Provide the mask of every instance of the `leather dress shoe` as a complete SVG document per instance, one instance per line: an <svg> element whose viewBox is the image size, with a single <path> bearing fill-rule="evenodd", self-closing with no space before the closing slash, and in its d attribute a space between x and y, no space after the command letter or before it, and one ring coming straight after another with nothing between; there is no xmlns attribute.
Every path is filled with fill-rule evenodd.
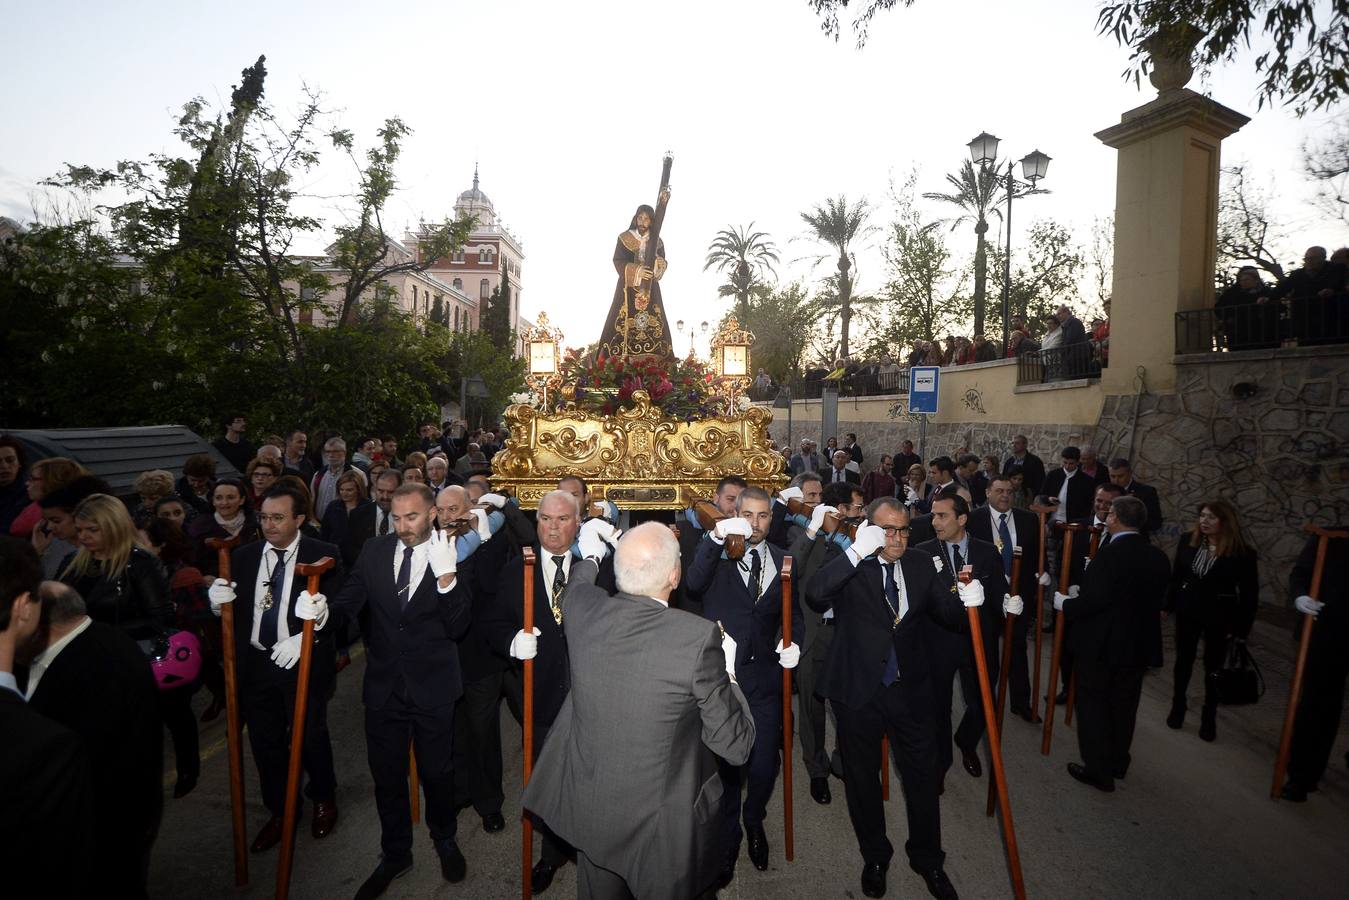
<svg viewBox="0 0 1349 900"><path fill-rule="evenodd" d="M1307 801L1307 790L1301 786L1290 780L1285 785L1282 789L1281 794L1282 799L1297 803L1303 803Z"/></svg>
<svg viewBox="0 0 1349 900"><path fill-rule="evenodd" d="M542 893L551 885L558 870L558 866L547 860L541 859L533 867L531 871L531 889L534 894Z"/></svg>
<svg viewBox="0 0 1349 900"><path fill-rule="evenodd" d="M923 879L930 894L940 900L958 900L958 895L953 885L942 868L936 868L927 870L914 869Z"/></svg>
<svg viewBox="0 0 1349 900"><path fill-rule="evenodd" d="M982 767L981 762L976 751L968 751L962 749L962 763L963 767L971 776L977 778L982 776Z"/></svg>
<svg viewBox="0 0 1349 900"><path fill-rule="evenodd" d="M812 777L810 780L810 793L813 800L817 803L823 805L831 804L832 796L829 786L827 777Z"/></svg>
<svg viewBox="0 0 1349 900"><path fill-rule="evenodd" d="M734 878L736 864L738 859L739 851L738 843L733 850L728 851L718 876L717 885L717 889L724 889L730 885Z"/></svg>
<svg viewBox="0 0 1349 900"><path fill-rule="evenodd" d="M466 861L462 853L452 840L448 840L441 844L436 845L436 849L440 859L442 876L448 883L458 883L463 881L466 876Z"/></svg>
<svg viewBox="0 0 1349 900"><path fill-rule="evenodd" d="M746 838L748 854L755 868L765 872L768 868L768 845L765 832L762 826L746 826Z"/></svg>
<svg viewBox="0 0 1349 900"><path fill-rule="evenodd" d="M1035 713L1027 706L1015 707L1011 709L1012 714L1017 716L1029 723L1035 724Z"/></svg>
<svg viewBox="0 0 1349 900"><path fill-rule="evenodd" d="M338 808L335 801L322 802L317 800L314 805L311 829L312 836L317 839L322 839L332 832L338 818Z"/></svg>
<svg viewBox="0 0 1349 900"><path fill-rule="evenodd" d="M497 833L502 831L505 827L505 821L503 815L499 812L485 814L482 817L482 826L484 831L488 833Z"/></svg>
<svg viewBox="0 0 1349 900"><path fill-rule="evenodd" d="M863 894L867 897L876 898L884 897L886 890L886 867L879 864L866 864L863 869L861 875L861 882Z"/></svg>
<svg viewBox="0 0 1349 900"><path fill-rule="evenodd" d="M382 858L374 871L360 887L355 896L355 900L371 900L380 896L385 892L392 881L411 870L413 863L412 856L408 856L396 859Z"/></svg>
<svg viewBox="0 0 1349 900"><path fill-rule="evenodd" d="M280 842L283 832L283 818L273 815L258 832L250 848L252 853L262 853L273 848Z"/></svg>
<svg viewBox="0 0 1349 900"><path fill-rule="evenodd" d="M1067 768L1070 775L1076 780L1105 792L1115 792L1114 778L1100 778L1091 774L1086 767L1076 763L1068 763Z"/></svg>
<svg viewBox="0 0 1349 900"><path fill-rule="evenodd" d="M1066 705L1068 698L1068 691L1067 687L1063 687L1058 693L1055 698L1055 705Z"/></svg>
<svg viewBox="0 0 1349 900"><path fill-rule="evenodd" d="M198 782L198 775L180 774L176 781L173 795L174 799L180 799L190 793L196 786Z"/></svg>

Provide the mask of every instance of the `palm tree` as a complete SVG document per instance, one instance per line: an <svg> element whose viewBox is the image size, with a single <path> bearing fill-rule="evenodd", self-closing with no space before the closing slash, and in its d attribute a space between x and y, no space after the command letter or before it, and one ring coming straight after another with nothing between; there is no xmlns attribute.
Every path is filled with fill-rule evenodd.
<svg viewBox="0 0 1349 900"><path fill-rule="evenodd" d="M709 245L704 271L714 268L728 275L731 281L718 289L721 296L737 295L739 301L741 322L746 321L748 314L748 301L750 290L755 284L765 284L764 272L777 276L774 267L780 261L774 244L766 233L753 231L754 222L745 227L731 226L718 232Z"/></svg>
<svg viewBox="0 0 1349 900"><path fill-rule="evenodd" d="M875 229L866 223L873 209L864 197L850 207L844 194L835 198L827 198L823 205L817 204L810 210L801 213L801 217L810 227L813 237L821 243L829 246L838 253L835 283L841 331L840 355L847 357L849 350L849 330L852 313L852 280L848 274L854 263L852 246ZM816 259L817 263L828 255L822 255Z"/></svg>

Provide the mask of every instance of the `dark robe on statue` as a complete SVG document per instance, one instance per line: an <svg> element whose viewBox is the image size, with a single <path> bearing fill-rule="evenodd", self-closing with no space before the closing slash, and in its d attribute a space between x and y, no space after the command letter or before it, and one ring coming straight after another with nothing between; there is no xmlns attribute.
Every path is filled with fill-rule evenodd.
<svg viewBox="0 0 1349 900"><path fill-rule="evenodd" d="M666 262L663 241L658 238L649 297L643 298L637 291L641 266L642 237L637 230L637 218L635 214L631 228L618 236L613 259L618 279L613 301L602 332L596 356L654 356L668 359L673 358L672 333L663 306L659 281L666 268ZM639 207L638 215L644 211L650 216L654 211L648 206Z"/></svg>

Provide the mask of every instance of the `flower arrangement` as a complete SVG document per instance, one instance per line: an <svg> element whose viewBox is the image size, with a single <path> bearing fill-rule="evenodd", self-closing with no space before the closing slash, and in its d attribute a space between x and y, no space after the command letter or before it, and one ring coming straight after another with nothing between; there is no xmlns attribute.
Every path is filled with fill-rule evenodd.
<svg viewBox="0 0 1349 900"><path fill-rule="evenodd" d="M568 348L562 363L562 380L575 386L574 402L579 408L608 415L632 406L632 396L635 391L645 391L651 399L652 405L670 418L688 421L716 416L724 412L724 400L714 392L714 376L705 365L695 360L660 360L650 357L593 356Z"/></svg>

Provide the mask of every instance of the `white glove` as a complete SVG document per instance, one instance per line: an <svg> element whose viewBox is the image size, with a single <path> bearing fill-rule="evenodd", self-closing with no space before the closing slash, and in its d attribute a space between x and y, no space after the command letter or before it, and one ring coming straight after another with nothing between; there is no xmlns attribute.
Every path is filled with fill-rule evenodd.
<svg viewBox="0 0 1349 900"><path fill-rule="evenodd" d="M329 611L325 594L310 594L307 590L303 590L298 597L295 609L297 617L302 620L314 620L316 629L322 629L328 619Z"/></svg>
<svg viewBox="0 0 1349 900"><path fill-rule="evenodd" d="M507 498L502 495L494 493L485 493L479 499L480 503L488 504L498 509L502 509L507 501Z"/></svg>
<svg viewBox="0 0 1349 900"><path fill-rule="evenodd" d="M864 524L857 529L856 535L849 549L853 557L854 565L869 556L884 548L886 543L886 532L878 525Z"/></svg>
<svg viewBox="0 0 1349 900"><path fill-rule="evenodd" d="M1070 599L1070 595L1055 591L1053 595L1053 608L1057 611L1063 611L1065 600Z"/></svg>
<svg viewBox="0 0 1349 900"><path fill-rule="evenodd" d="M1022 614L1024 610L1024 604L1023 599L1019 596L1005 595L1003 603L1003 612L1008 615L1014 615L1018 616Z"/></svg>
<svg viewBox="0 0 1349 900"><path fill-rule="evenodd" d="M616 529L604 519L593 518L586 521L579 531L578 542L583 558L601 560L609 553L609 539L615 538L618 533Z"/></svg>
<svg viewBox="0 0 1349 900"><path fill-rule="evenodd" d="M732 681L735 681L735 662L737 647L737 643L731 635L723 630L722 637L722 648L725 659L725 667L728 674Z"/></svg>
<svg viewBox="0 0 1349 900"><path fill-rule="evenodd" d="M208 590L208 597L212 611L217 616L221 616L221 607L226 604L234 602L237 597L234 588L238 585L233 582L227 582L221 578L217 578Z"/></svg>
<svg viewBox="0 0 1349 900"><path fill-rule="evenodd" d="M775 649L779 656L781 666L785 669L793 669L798 665L800 657L800 646L795 643L789 647L785 648L781 639Z"/></svg>
<svg viewBox="0 0 1349 900"><path fill-rule="evenodd" d="M965 607L970 608L979 607L983 605L985 597L982 583L976 579L972 579L967 583L958 581L957 586L959 598Z"/></svg>
<svg viewBox="0 0 1349 900"><path fill-rule="evenodd" d="M271 659L275 664L284 669L293 668L300 659L301 653L302 635L297 634L275 644L272 651Z"/></svg>
<svg viewBox="0 0 1349 900"><path fill-rule="evenodd" d="M1048 587L1052 585L1052 579L1049 573L1045 572L1040 574L1037 579L1039 584L1042 586Z"/></svg>
<svg viewBox="0 0 1349 900"><path fill-rule="evenodd" d="M821 504L814 509L807 530L807 534L808 538L813 539L819 531L822 526L826 513L832 512L836 513L838 511L834 507Z"/></svg>
<svg viewBox="0 0 1349 900"><path fill-rule="evenodd" d="M718 521L713 531L713 536L719 542L723 542L728 535L739 535L747 539L752 535L752 527L747 519L740 517L725 518Z"/></svg>
<svg viewBox="0 0 1349 900"><path fill-rule="evenodd" d="M1316 600L1307 595L1300 595L1295 600L1295 608L1300 612L1316 618L1321 610L1325 606L1324 602Z"/></svg>
<svg viewBox="0 0 1349 900"><path fill-rule="evenodd" d="M538 650L538 637L541 633L537 627L532 629L532 634L520 629L512 639L509 649L509 655L513 658L521 660L528 660L536 657Z"/></svg>
<svg viewBox="0 0 1349 900"><path fill-rule="evenodd" d="M1080 594L1080 585L1070 585L1068 593L1068 598L1077 598Z"/></svg>
<svg viewBox="0 0 1349 900"><path fill-rule="evenodd" d="M456 571L457 563L455 545L455 538L449 536L443 531L433 530L428 542L428 563L433 573L437 579L449 575L453 575Z"/></svg>
<svg viewBox="0 0 1349 900"><path fill-rule="evenodd" d="M471 518L475 519L475 528L480 538L485 542L492 537L492 533L486 510L476 509L470 509Z"/></svg>
<svg viewBox="0 0 1349 900"><path fill-rule="evenodd" d="M909 485L905 485L905 490L906 502L909 504L917 503L921 499L916 489Z"/></svg>
<svg viewBox="0 0 1349 900"><path fill-rule="evenodd" d="M804 501L804 496L802 490L798 487L788 487L780 491L776 499L785 506L790 499L795 499L799 501Z"/></svg>

